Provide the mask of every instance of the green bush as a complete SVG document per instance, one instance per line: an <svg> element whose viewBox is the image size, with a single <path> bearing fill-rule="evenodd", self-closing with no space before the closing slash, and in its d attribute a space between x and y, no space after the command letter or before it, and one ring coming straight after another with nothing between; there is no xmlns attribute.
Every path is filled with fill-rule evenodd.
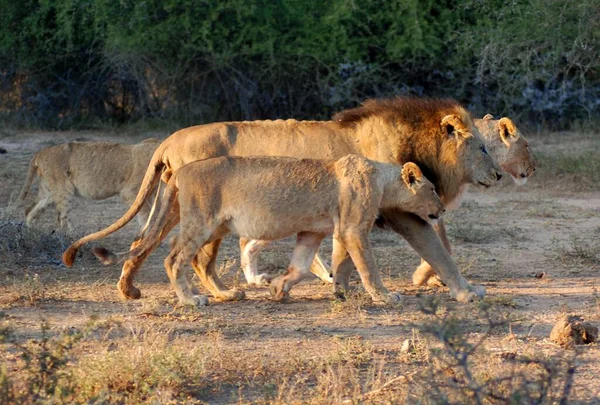
<svg viewBox="0 0 600 405"><path fill-rule="evenodd" d="M345 0L234 0L212 1L174 0L122 1L94 0L26 0L19 2L0 0L0 114L20 124L47 127L92 126L100 122L124 122L146 118L177 120L182 125L219 120L274 118L327 118L334 112L367 98L404 94L455 97L479 115L489 112L562 128L574 121L590 120L600 109L599 39L600 0L585 0L574 3L555 0L489 1Z"/></svg>

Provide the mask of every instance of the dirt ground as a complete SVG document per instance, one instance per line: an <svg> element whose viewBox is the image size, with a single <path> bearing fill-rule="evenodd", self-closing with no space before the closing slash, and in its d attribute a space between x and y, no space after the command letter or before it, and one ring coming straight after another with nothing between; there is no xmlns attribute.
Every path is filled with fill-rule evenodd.
<svg viewBox="0 0 600 405"><path fill-rule="evenodd" d="M446 217L457 263L470 281L485 285L488 296L483 303L458 304L450 299L446 288L415 288L410 278L420 259L397 234L376 230L371 234L377 261L388 289L402 292L405 298L401 306L373 306L362 292L344 302L334 300L330 286L315 279L295 287L290 304L271 302L267 288L247 288L240 269L237 238L228 238L220 248L221 272L227 285L235 285L246 292L247 300L239 302L214 302L201 309L178 308L162 265L167 249L162 245L148 260L136 280L144 297L135 301L121 301L115 287L121 269L116 266L104 267L93 259L88 249L71 269L57 263L60 252L43 260L35 249L25 253L4 247L0 254L0 326L10 329L11 338L0 343L0 355L9 375L24 377L28 372L18 348L35 346L46 334L57 339L73 330L86 332L64 353L68 366L56 375L69 377L75 401L109 402L292 403L428 402L421 372L440 369L434 353L449 347L426 327L442 318L458 320L462 336L471 343L485 336L485 341L472 356L476 380L480 382L518 370L542 372L525 361L515 367L513 359L537 359L555 364L559 370L574 370L570 403L600 403L600 350L598 343L574 348L560 348L548 339L552 326L562 314L575 314L600 327L600 181L600 137L591 135L565 133L530 136L531 146L539 161L539 169L526 186L518 187L507 180L491 190L470 189L461 207ZM7 151L0 155L0 220L23 222L23 207L14 207L32 154L43 147L70 140L101 140L135 142L145 138L144 134L102 134L98 132L32 133L0 133L0 147ZM126 207L116 198L95 202L75 200L73 223L80 235L103 228L121 215ZM292 248L291 239L275 243L260 256L259 267L274 275L284 270ZM105 245L121 250L127 248L137 229L137 222L107 239ZM57 234L56 212L50 208L35 225L35 236ZM434 315L420 309L434 298L437 306ZM332 241L326 240L320 252L330 258ZM489 318L504 320L488 334ZM412 339L414 349L401 350L405 339ZM457 384L466 377L458 373L450 379ZM464 394L475 403L476 394Z"/></svg>

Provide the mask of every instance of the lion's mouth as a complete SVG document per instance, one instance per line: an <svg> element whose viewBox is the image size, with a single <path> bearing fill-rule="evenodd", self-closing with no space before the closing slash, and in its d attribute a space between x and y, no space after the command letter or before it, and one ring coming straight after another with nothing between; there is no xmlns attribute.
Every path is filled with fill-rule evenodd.
<svg viewBox="0 0 600 405"><path fill-rule="evenodd" d="M438 215L430 214L428 215L429 219L435 220L439 219L439 216Z"/></svg>

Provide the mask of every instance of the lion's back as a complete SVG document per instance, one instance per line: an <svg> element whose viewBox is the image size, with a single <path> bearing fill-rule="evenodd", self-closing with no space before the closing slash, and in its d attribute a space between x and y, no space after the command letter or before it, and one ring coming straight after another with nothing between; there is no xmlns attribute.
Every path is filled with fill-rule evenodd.
<svg viewBox="0 0 600 405"><path fill-rule="evenodd" d="M40 175L51 189L61 188L65 185L53 183L70 182L78 195L84 198L96 200L107 198L120 193L123 188L134 186L139 188L146 168L154 151L159 143L146 143L129 145L107 142L73 142L49 147L37 153L36 160Z"/></svg>

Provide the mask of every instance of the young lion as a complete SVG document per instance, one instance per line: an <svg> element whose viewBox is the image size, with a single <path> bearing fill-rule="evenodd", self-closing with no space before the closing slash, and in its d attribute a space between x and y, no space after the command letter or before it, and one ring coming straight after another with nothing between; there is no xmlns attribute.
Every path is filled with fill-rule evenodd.
<svg viewBox="0 0 600 405"><path fill-rule="evenodd" d="M70 232L74 231L69 215L72 196L77 196L90 200L102 200L118 194L126 204L131 205L134 201L149 162L160 141L150 138L138 144L129 145L105 142L78 142L66 143L42 149L31 160L26 182L18 199L24 202L36 175L40 178L38 195L35 203L26 210L26 222L29 227L33 220L42 213L45 208L53 202L58 210L60 227ZM150 211L150 203L143 205L141 218L138 218L141 226L145 223Z"/></svg>
<svg viewBox="0 0 600 405"><path fill-rule="evenodd" d="M129 252L116 256L104 249L96 249L95 254L106 264L143 254L157 245L172 219L179 212L181 230L174 247L165 261L166 270L181 303L185 305L207 305L206 297L195 295L181 266L192 261L201 247L230 233L249 238L274 241L297 233L297 242L290 265L284 275L272 280L271 293L277 299L285 299L294 285L309 275L309 268L323 238L333 232L334 238L340 239L348 251L358 270L365 288L375 302L393 302L399 300L399 295L389 293L383 285L373 258L368 235L380 209L398 209L416 214L426 221L436 220L445 211L432 183L424 177L417 165L408 162L402 166L371 161L356 155L348 155L336 161L271 157L244 158L236 157L220 157L187 164L176 170L168 182L160 212L138 247Z"/></svg>

